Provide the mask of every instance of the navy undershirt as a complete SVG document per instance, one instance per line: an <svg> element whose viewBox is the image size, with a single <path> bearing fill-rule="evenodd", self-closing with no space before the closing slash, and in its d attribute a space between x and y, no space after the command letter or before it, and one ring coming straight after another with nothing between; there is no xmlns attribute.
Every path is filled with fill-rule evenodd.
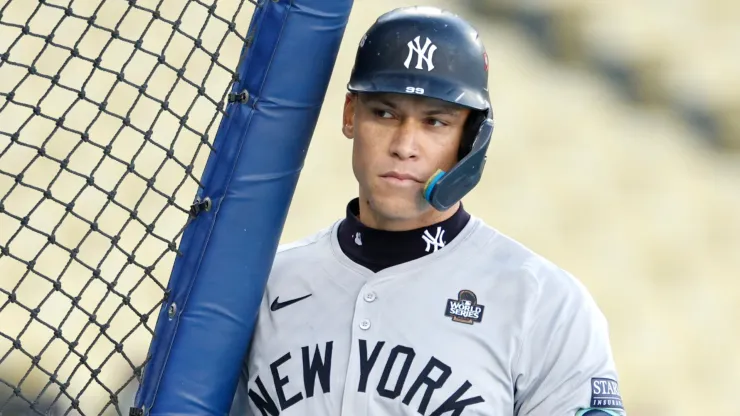
<svg viewBox="0 0 740 416"><path fill-rule="evenodd" d="M433 225L417 229L405 231L387 231L370 228L362 224L359 219L359 199L355 198L347 204L346 217L339 226L338 234L339 244L343 252L354 262L375 272L397 265L420 258L442 248L456 237L468 223L470 216L463 208L461 204L459 209L448 219Z"/></svg>

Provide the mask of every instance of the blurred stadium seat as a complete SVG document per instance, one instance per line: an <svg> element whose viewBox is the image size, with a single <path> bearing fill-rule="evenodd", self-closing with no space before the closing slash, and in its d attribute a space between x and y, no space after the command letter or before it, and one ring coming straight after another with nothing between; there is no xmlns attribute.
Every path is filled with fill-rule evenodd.
<svg viewBox="0 0 740 416"><path fill-rule="evenodd" d="M673 1L669 0L605 2L601 1L570 0L516 1L510 0L466 0L468 5L491 16L505 17L522 25L552 57L566 61L585 63L612 81L618 90L631 100L650 106L660 106L673 111L717 147L733 151L740 151L740 88L732 88L740 71L740 7L738 2L730 0L695 0Z"/></svg>

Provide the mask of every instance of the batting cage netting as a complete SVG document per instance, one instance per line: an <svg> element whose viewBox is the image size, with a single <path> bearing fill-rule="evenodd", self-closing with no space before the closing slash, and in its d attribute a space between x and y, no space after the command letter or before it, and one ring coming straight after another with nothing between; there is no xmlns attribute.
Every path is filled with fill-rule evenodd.
<svg viewBox="0 0 740 416"><path fill-rule="evenodd" d="M208 209L208 201L194 201L203 168L213 149L213 139L229 102L245 98L229 92L236 81L241 50L250 43L249 25L257 2L242 0L3 0L0 9L0 414L128 414L154 331L159 309L168 296L167 284L183 230L198 211Z"/></svg>

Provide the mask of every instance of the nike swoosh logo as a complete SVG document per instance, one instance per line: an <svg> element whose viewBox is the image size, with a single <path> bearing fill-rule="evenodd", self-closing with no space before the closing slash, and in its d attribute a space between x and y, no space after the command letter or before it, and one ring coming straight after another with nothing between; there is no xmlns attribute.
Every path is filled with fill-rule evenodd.
<svg viewBox="0 0 740 416"><path fill-rule="evenodd" d="M279 297L276 297L272 303L270 307L271 311L276 311L285 307L293 304L307 298L311 296L311 294L309 294L304 296L286 301L281 303L280 301L279 303Z"/></svg>

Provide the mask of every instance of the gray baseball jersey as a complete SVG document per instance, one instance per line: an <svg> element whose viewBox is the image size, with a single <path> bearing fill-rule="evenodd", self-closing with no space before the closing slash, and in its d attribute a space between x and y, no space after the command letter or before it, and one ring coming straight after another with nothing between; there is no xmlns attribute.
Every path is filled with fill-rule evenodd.
<svg viewBox="0 0 740 416"><path fill-rule="evenodd" d="M473 216L459 235L442 249L421 258L374 273L354 263L342 253L336 237L339 223L299 242L280 247L263 298L251 347L247 355L231 414L305 416L448 415L529 416L624 415L605 318L583 285L568 273Z"/></svg>

